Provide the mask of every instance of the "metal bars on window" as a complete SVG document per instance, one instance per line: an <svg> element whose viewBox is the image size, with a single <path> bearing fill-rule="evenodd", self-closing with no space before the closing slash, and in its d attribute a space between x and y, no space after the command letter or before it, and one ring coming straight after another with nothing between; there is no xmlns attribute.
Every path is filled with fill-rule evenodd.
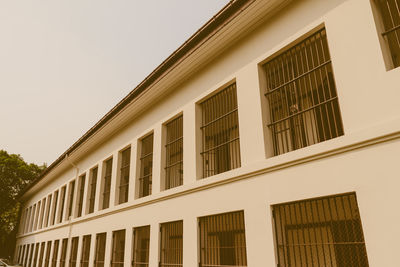
<svg viewBox="0 0 400 267"><path fill-rule="evenodd" d="M153 133L152 133L141 140L141 150L140 165L139 188L139 197L142 197L150 195L152 191L152 173L153 151Z"/></svg>
<svg viewBox="0 0 400 267"><path fill-rule="evenodd" d="M119 189L119 199L118 204L124 203L128 201L129 187L130 168L131 148L129 147L121 152L121 158L120 175L119 180L120 178Z"/></svg>
<svg viewBox="0 0 400 267"><path fill-rule="evenodd" d="M298 44L269 60L264 66L267 82L267 90L265 94L268 100L270 122L268 126L271 131L275 156L343 135L343 129L330 57L325 29L321 29Z"/></svg>
<svg viewBox="0 0 400 267"><path fill-rule="evenodd" d="M65 267L67 252L68 239L67 238L62 240L62 245L61 249L60 262L59 267Z"/></svg>
<svg viewBox="0 0 400 267"><path fill-rule="evenodd" d="M46 252L44 264L44 267L49 267L50 260L52 241L48 241L47 243Z"/></svg>
<svg viewBox="0 0 400 267"><path fill-rule="evenodd" d="M59 246L59 240L55 240L54 242L53 253L52 258L52 262L51 267L56 267L57 265L57 261Z"/></svg>
<svg viewBox="0 0 400 267"><path fill-rule="evenodd" d="M71 243L70 258L69 263L69 267L76 267L77 259L78 247L79 237L73 237Z"/></svg>
<svg viewBox="0 0 400 267"><path fill-rule="evenodd" d="M166 151L165 181L165 189L173 188L179 186L183 184L183 117L182 115L172 120L166 124L166 143L165 147Z"/></svg>
<svg viewBox="0 0 400 267"><path fill-rule="evenodd" d="M91 235L85 235L84 237L83 235L81 259L80 263L81 263L80 267L88 267L89 265L90 246L91 242Z"/></svg>
<svg viewBox="0 0 400 267"><path fill-rule="evenodd" d="M38 259L40 244L41 243L36 243L35 250L34 258L32 263L31 267L36 267L36 262L37 264Z"/></svg>
<svg viewBox="0 0 400 267"><path fill-rule="evenodd" d="M112 245L111 266L112 267L123 267L124 265L124 261L125 241L125 230L118 230L120 231L115 231L113 232Z"/></svg>
<svg viewBox="0 0 400 267"><path fill-rule="evenodd" d="M96 167L91 170L90 186L89 201L89 210L88 212L89 214L94 212L95 198L97 182L98 168L99 167Z"/></svg>
<svg viewBox="0 0 400 267"><path fill-rule="evenodd" d="M95 255L94 263L94 267L104 267L105 254L106 238L106 233L101 233L96 235Z"/></svg>
<svg viewBox="0 0 400 267"><path fill-rule="evenodd" d="M112 168L112 158L110 158L110 159L104 162L104 168L105 168L103 180L103 184L102 201L102 209L105 209L109 207L110 197L111 186Z"/></svg>
<svg viewBox="0 0 400 267"><path fill-rule="evenodd" d="M360 216L355 193L348 193L339 195L325 197L280 204L272 206L274 219L275 237L278 265L282 267L324 266L329 267L344 267L348 266L357 267L368 267L368 263Z"/></svg>
<svg viewBox="0 0 400 267"><path fill-rule="evenodd" d="M45 242L42 242L40 248L39 259L38 263L38 267L42 267L43 263L45 248Z"/></svg>
<svg viewBox="0 0 400 267"><path fill-rule="evenodd" d="M69 193L68 210L67 218L68 220L70 216L71 218L73 207L73 201L75 186L75 180L71 182L70 183Z"/></svg>
<svg viewBox="0 0 400 267"><path fill-rule="evenodd" d="M66 193L66 186L64 186L63 188L62 186L61 192L60 207L60 211L58 221L58 223L61 223L63 219L64 208Z"/></svg>
<svg viewBox="0 0 400 267"><path fill-rule="evenodd" d="M182 267L183 265L183 221L177 221L175 222L164 223L160 225L160 236L161 234L160 243L160 258L159 267Z"/></svg>
<svg viewBox="0 0 400 267"><path fill-rule="evenodd" d="M51 225L54 225L55 223L57 209L58 199L59 191L57 190L54 194L54 200L53 204L52 213Z"/></svg>
<svg viewBox="0 0 400 267"><path fill-rule="evenodd" d="M381 16L384 28L384 32L382 32L382 35L388 45L393 63L394 68L400 66L400 0L374 0L377 2Z"/></svg>
<svg viewBox="0 0 400 267"><path fill-rule="evenodd" d="M148 267L149 265L149 254L150 232L150 226L142 226L144 227L140 227L134 228L133 237L133 244L132 267Z"/></svg>
<svg viewBox="0 0 400 267"><path fill-rule="evenodd" d="M77 211L77 217L81 217L82 215L83 203L83 199L84 195L85 185L86 176L85 174L79 177L79 192L78 196Z"/></svg>
<svg viewBox="0 0 400 267"><path fill-rule="evenodd" d="M201 128L203 137L202 144L203 148L201 153L203 162L203 178L207 177L233 169L237 168L241 166L239 139L239 135L238 112L237 103L236 82L201 103L202 113L202 124Z"/></svg>
<svg viewBox="0 0 400 267"><path fill-rule="evenodd" d="M199 218L200 252L200 267L223 266L247 266L245 233L244 216L243 211L239 211L233 212Z"/></svg>

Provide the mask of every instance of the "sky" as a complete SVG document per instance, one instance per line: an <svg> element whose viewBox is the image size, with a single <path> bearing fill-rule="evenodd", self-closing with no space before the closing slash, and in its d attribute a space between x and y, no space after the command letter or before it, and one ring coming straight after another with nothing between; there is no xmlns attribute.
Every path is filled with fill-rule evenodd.
<svg viewBox="0 0 400 267"><path fill-rule="evenodd" d="M0 148L12 154L20 154L27 162L39 164L45 163L49 165L55 160L100 119L165 59L225 5L229 0L62 0L0 0Z"/></svg>

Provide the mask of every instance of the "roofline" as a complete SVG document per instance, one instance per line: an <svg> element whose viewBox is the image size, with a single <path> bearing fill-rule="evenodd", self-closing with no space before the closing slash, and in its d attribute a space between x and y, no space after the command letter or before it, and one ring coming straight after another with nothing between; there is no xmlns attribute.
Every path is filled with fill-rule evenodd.
<svg viewBox="0 0 400 267"><path fill-rule="evenodd" d="M125 107L135 99L153 83L171 68L176 63L186 56L189 52L191 50L201 43L214 31L222 26L233 17L240 13L239 11L251 5L256 0L231 0L215 15L208 21L187 40L168 57L125 97L119 102L107 113L92 127L40 174L40 176L34 180L19 194L18 199L22 198L24 194L41 180L67 157L99 130Z"/></svg>

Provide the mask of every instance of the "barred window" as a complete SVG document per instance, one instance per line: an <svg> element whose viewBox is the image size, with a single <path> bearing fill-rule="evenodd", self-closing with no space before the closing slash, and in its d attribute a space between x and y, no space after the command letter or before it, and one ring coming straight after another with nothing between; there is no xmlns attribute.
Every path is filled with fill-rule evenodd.
<svg viewBox="0 0 400 267"><path fill-rule="evenodd" d="M30 247L30 252L28 261L27 266L27 267L31 267L32 261L33 261L33 257L34 253L35 245L33 242Z"/></svg>
<svg viewBox="0 0 400 267"><path fill-rule="evenodd" d="M113 232L112 245L111 267L123 267L124 265L124 261L125 241L125 230L118 230L120 231L115 231Z"/></svg>
<svg viewBox="0 0 400 267"><path fill-rule="evenodd" d="M24 265L25 266L29 267L30 265L31 260L32 256L32 248L33 244L28 244L27 250L25 258Z"/></svg>
<svg viewBox="0 0 400 267"><path fill-rule="evenodd" d="M37 209L35 217L34 228L34 230L37 230L38 229L38 225L40 213L41 207L41 202L40 200L37 204Z"/></svg>
<svg viewBox="0 0 400 267"><path fill-rule="evenodd" d="M94 212L95 201L96 189L97 183L98 167L96 167L91 170L91 172L89 190L89 208L88 212L89 214Z"/></svg>
<svg viewBox="0 0 400 267"><path fill-rule="evenodd" d="M59 267L65 267L67 251L68 240L67 238L62 240L62 245L61 250L60 263Z"/></svg>
<svg viewBox="0 0 400 267"><path fill-rule="evenodd" d="M19 252L18 259L18 263L21 264L22 264L23 258L23 256L25 252L25 245L22 245L20 250Z"/></svg>
<svg viewBox="0 0 400 267"><path fill-rule="evenodd" d="M101 209L105 209L109 207L110 197L111 184L112 172L112 158L109 159L102 164L104 164L103 168L104 170L103 183L102 200L102 204Z"/></svg>
<svg viewBox="0 0 400 267"><path fill-rule="evenodd" d="M153 152L153 133L152 133L141 140L141 151L140 164L139 187L139 198L150 195L152 191L152 174Z"/></svg>
<svg viewBox="0 0 400 267"><path fill-rule="evenodd" d="M49 225L50 215L50 211L52 199L52 195L49 195L48 198L46 210L45 225L44 227L47 227Z"/></svg>
<svg viewBox="0 0 400 267"><path fill-rule="evenodd" d="M79 177L79 181L78 188L79 188L78 192L78 196L77 201L78 199L77 208L77 213L76 217L80 217L82 216L83 202L83 198L84 194L85 186L86 175L84 174Z"/></svg>
<svg viewBox="0 0 400 267"><path fill-rule="evenodd" d="M30 224L29 228L30 226L29 231L32 232L34 230L33 225L34 227L34 223L36 211L36 204L34 204L33 207L30 220Z"/></svg>
<svg viewBox="0 0 400 267"><path fill-rule="evenodd" d="M106 240L106 233L101 233L96 235L95 255L94 266L95 267L104 267L105 252Z"/></svg>
<svg viewBox="0 0 400 267"><path fill-rule="evenodd" d="M40 217L39 222L39 228L40 230L43 226L44 218L45 212L44 214L46 207L46 198L43 198L42 201L42 205Z"/></svg>
<svg viewBox="0 0 400 267"><path fill-rule="evenodd" d="M52 262L51 267L56 267L57 265L58 252L59 248L59 240L55 240L54 242L53 253L52 258ZM61 265L59 266L61 267Z"/></svg>
<svg viewBox="0 0 400 267"><path fill-rule="evenodd" d="M166 155L165 164L165 179L164 188L167 189L173 188L179 186L183 184L183 117L182 115L169 122L165 125L166 129L166 138L165 151Z"/></svg>
<svg viewBox="0 0 400 267"><path fill-rule="evenodd" d="M39 251L40 247L40 243L36 243L35 250L34 258L32 263L31 267L36 267L36 263L38 262Z"/></svg>
<svg viewBox="0 0 400 267"><path fill-rule="evenodd" d="M58 217L58 223L61 223L63 218L64 208L66 193L66 186L64 186L61 188L60 205L59 207L60 211Z"/></svg>
<svg viewBox="0 0 400 267"><path fill-rule="evenodd" d="M269 60L264 66L267 82L267 91L265 95L268 101L270 122L268 126L271 131L274 153L278 155L314 144L340 136L344 134L336 89L325 29L321 29L298 44Z"/></svg>
<svg viewBox="0 0 400 267"><path fill-rule="evenodd" d="M87 235L83 236L82 250L81 257L81 267L88 267L89 265L90 246L91 242L91 235Z"/></svg>
<svg viewBox="0 0 400 267"><path fill-rule="evenodd" d="M56 213L57 209L58 197L59 191L57 190L54 194L54 201L52 210L52 214L51 225L54 225L55 223Z"/></svg>
<svg viewBox="0 0 400 267"><path fill-rule="evenodd" d="M241 165L239 141L239 134L238 113L236 87L236 82L201 103L202 113L202 123L201 127L203 140L202 141L203 148L201 153L203 164L203 178L207 177L240 167Z"/></svg>
<svg viewBox="0 0 400 267"><path fill-rule="evenodd" d="M160 258L159 267L182 267L183 265L183 221L177 221L175 222L164 223L160 225Z"/></svg>
<svg viewBox="0 0 400 267"><path fill-rule="evenodd" d="M44 264L44 267L49 267L50 259L50 255L51 251L52 241L48 241L47 243L46 252Z"/></svg>
<svg viewBox="0 0 400 267"><path fill-rule="evenodd" d="M238 212L233 212L209 216L199 218L200 236L200 266L204 267L215 266L247 266L246 247L245 235L244 216L243 211L236 211Z"/></svg>
<svg viewBox="0 0 400 267"><path fill-rule="evenodd" d="M70 183L69 189L68 204L68 210L67 219L68 219L72 216L73 204L75 185L75 180L71 182Z"/></svg>
<svg viewBox="0 0 400 267"><path fill-rule="evenodd" d="M124 203L128 201L129 187L130 167L131 152L131 148L129 147L121 152L121 159L120 168L119 183L118 204Z"/></svg>
<svg viewBox="0 0 400 267"><path fill-rule="evenodd" d="M79 237L73 237L71 243L70 256L69 263L69 267L76 267L77 261L77 257L78 247Z"/></svg>
<svg viewBox="0 0 400 267"><path fill-rule="evenodd" d="M368 263L360 216L355 193L346 193L346 194L310 199L275 205L272 206L273 212L276 245L278 265L283 267L288 266L327 266L344 267L348 266L357 267L368 267Z"/></svg>
<svg viewBox="0 0 400 267"><path fill-rule="evenodd" d="M383 32L381 33L387 45L390 52L391 57L393 66L395 68L400 66L400 0L374 0L377 4L383 26Z"/></svg>
<svg viewBox="0 0 400 267"><path fill-rule="evenodd" d="M142 226L144 227L140 227L134 228L133 237L133 244L132 267L148 267L149 265L149 253L150 231L150 226Z"/></svg>
<svg viewBox="0 0 400 267"><path fill-rule="evenodd" d="M40 248L39 259L38 263L38 267L42 267L44 255L45 247L45 242L42 242Z"/></svg>

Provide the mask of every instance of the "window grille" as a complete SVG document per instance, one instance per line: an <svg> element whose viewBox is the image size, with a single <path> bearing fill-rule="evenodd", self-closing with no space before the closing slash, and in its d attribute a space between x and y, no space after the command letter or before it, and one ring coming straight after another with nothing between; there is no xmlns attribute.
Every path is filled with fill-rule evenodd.
<svg viewBox="0 0 400 267"><path fill-rule="evenodd" d="M179 186L183 184L183 117L182 115L177 118L166 124L166 143L165 147L166 151L165 179L165 189L170 189Z"/></svg>
<svg viewBox="0 0 400 267"><path fill-rule="evenodd" d="M51 225L54 225L55 224L56 212L57 210L58 196L59 193L58 190L54 193L54 201L52 209L52 214Z"/></svg>
<svg viewBox="0 0 400 267"><path fill-rule="evenodd" d="M39 251L40 247L40 243L36 243L34 257L34 259L32 263L31 267L36 267L36 265L38 261Z"/></svg>
<svg viewBox="0 0 400 267"><path fill-rule="evenodd" d="M104 267L105 252L106 238L106 233L101 233L96 235L95 257L94 263L94 267Z"/></svg>
<svg viewBox="0 0 400 267"><path fill-rule="evenodd" d="M394 68L400 66L400 0L374 0L377 2L384 28L382 35L389 48Z"/></svg>
<svg viewBox="0 0 400 267"><path fill-rule="evenodd" d="M47 244L45 259L44 263L44 267L49 267L50 259L50 255L51 251L52 241L48 241Z"/></svg>
<svg viewBox="0 0 400 267"><path fill-rule="evenodd" d="M91 235L87 235L83 236L82 250L81 259L81 267L88 267L89 265L90 246L91 242Z"/></svg>
<svg viewBox="0 0 400 267"><path fill-rule="evenodd" d="M236 211L238 212L233 212L204 217L199 218L200 236L200 267L221 266L247 266L245 233L244 216L243 211Z"/></svg>
<svg viewBox="0 0 400 267"><path fill-rule="evenodd" d="M303 41L270 60L264 65L267 81L267 91L264 95L268 98L270 122L268 126L271 131L275 156L340 136L344 134L330 57L325 29L321 29L307 38Z"/></svg>
<svg viewBox="0 0 400 267"><path fill-rule="evenodd" d="M241 165L239 139L238 109L237 104L236 84L234 83L218 93L201 103L202 113L202 125L201 127L203 140L202 141L203 148L201 153L203 164L203 178L207 177L240 167Z"/></svg>
<svg viewBox="0 0 400 267"><path fill-rule="evenodd" d="M37 209L35 217L34 230L37 230L38 228L39 217L40 213L41 205L41 201L39 201L37 205Z"/></svg>
<svg viewBox="0 0 400 267"><path fill-rule="evenodd" d="M140 166L139 189L139 198L142 197L150 195L152 191L152 172L153 150L153 134L151 134L141 140L141 149Z"/></svg>
<svg viewBox="0 0 400 267"><path fill-rule="evenodd" d="M183 221L177 221L175 222L163 223L160 227L161 242L160 243L161 248L160 251L160 258L159 267L182 267L183 265Z"/></svg>
<svg viewBox="0 0 400 267"><path fill-rule="evenodd" d="M73 201L75 186L75 180L71 182L70 183L69 194L68 199L69 199L68 203L69 201L68 208L68 212L67 219L69 219L72 215L73 205Z"/></svg>
<svg viewBox="0 0 400 267"><path fill-rule="evenodd" d="M71 243L70 257L69 262L69 267L76 267L77 259L78 245L79 237L73 237Z"/></svg>
<svg viewBox="0 0 400 267"><path fill-rule="evenodd" d="M45 212L46 204L46 199L45 197L42 201L42 206L40 218L39 223L39 228L40 230L43 226Z"/></svg>
<svg viewBox="0 0 400 267"><path fill-rule="evenodd" d="M62 242L61 252L60 263L59 267L65 267L66 260L67 248L68 243L68 239L63 239Z"/></svg>
<svg viewBox="0 0 400 267"><path fill-rule="evenodd" d="M40 248L39 259L38 263L38 267L42 267L43 263L44 254L45 246L45 242L42 242Z"/></svg>
<svg viewBox="0 0 400 267"><path fill-rule="evenodd" d="M35 218L36 210L36 204L34 204L33 207L30 220L30 226L29 231L32 232L34 228L33 227Z"/></svg>
<svg viewBox="0 0 400 267"><path fill-rule="evenodd" d="M78 209L77 213L77 217L81 217L82 215L83 203L83 199L84 195L85 185L86 176L85 174L81 176L80 175L79 182L79 190L78 203L77 207Z"/></svg>
<svg viewBox="0 0 400 267"><path fill-rule="evenodd" d="M112 247L111 267L123 267L124 265L124 260L125 240L125 230L121 230L113 232Z"/></svg>
<svg viewBox="0 0 400 267"><path fill-rule="evenodd" d="M31 267L32 262L33 258L35 244L33 242L30 247L30 253L28 261L27 267Z"/></svg>
<svg viewBox="0 0 400 267"><path fill-rule="evenodd" d="M273 212L275 231L275 237L278 265L282 267L291 266L321 266L344 267L348 266L357 267L368 267L368 263L365 245L359 212L355 193L348 193L339 195L304 200L280 204L272 206Z"/></svg>
<svg viewBox="0 0 400 267"><path fill-rule="evenodd" d="M21 251L20 249L20 253L18 257L18 263L21 264L22 264L23 258L23 256L25 252L25 245L23 245Z"/></svg>
<svg viewBox="0 0 400 267"><path fill-rule="evenodd" d="M58 219L58 223L61 223L63 218L64 208L66 192L66 186L64 186L63 188L62 186L60 200L60 205L59 207L60 211Z"/></svg>
<svg viewBox="0 0 400 267"><path fill-rule="evenodd" d="M91 170L90 191L89 202L89 210L88 212L89 214L94 212L95 198L97 181L98 167L95 167L95 168Z"/></svg>
<svg viewBox="0 0 400 267"><path fill-rule="evenodd" d="M150 226L142 226L144 227L140 227L134 228L133 237L133 256L132 267L148 267L149 265L149 253L150 231Z"/></svg>
<svg viewBox="0 0 400 267"><path fill-rule="evenodd" d="M52 262L51 267L56 267L57 265L58 252L59 248L59 240L55 240L54 242L53 253L52 258ZM61 267L61 263L60 266Z"/></svg>
<svg viewBox="0 0 400 267"><path fill-rule="evenodd" d="M49 224L50 216L50 212L52 199L52 195L49 195L48 198L47 206L46 211L45 226L46 228Z"/></svg>
<svg viewBox="0 0 400 267"><path fill-rule="evenodd" d="M103 180L104 187L103 185L102 202L102 209L105 209L109 207L110 197L111 184L112 170L112 158L111 158L105 162L105 168Z"/></svg>
<svg viewBox="0 0 400 267"><path fill-rule="evenodd" d="M119 180L120 178L119 191L119 204L124 203L128 201L129 185L130 168L130 164L131 148L129 147L121 152L121 158L120 175Z"/></svg>

